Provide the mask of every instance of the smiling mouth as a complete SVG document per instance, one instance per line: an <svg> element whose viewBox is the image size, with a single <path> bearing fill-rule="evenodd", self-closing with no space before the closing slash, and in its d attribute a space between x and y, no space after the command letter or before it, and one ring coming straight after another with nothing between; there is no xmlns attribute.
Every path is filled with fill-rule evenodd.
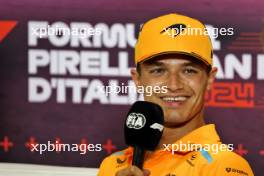
<svg viewBox="0 0 264 176"><path fill-rule="evenodd" d="M164 103L165 101L165 104L170 105L180 105L187 101L190 96L165 96L161 97L161 99Z"/></svg>

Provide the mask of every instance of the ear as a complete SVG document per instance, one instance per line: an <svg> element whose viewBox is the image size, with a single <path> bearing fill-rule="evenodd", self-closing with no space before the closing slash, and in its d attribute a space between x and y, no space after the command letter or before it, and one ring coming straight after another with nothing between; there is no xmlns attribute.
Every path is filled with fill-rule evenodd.
<svg viewBox="0 0 264 176"><path fill-rule="evenodd" d="M140 86L141 85L140 80L140 76L136 69L137 68L131 68L131 72L130 70L131 74L131 76L136 86Z"/></svg>
<svg viewBox="0 0 264 176"><path fill-rule="evenodd" d="M211 88L216 76L217 72L217 67L213 67L209 74L209 78L208 78L206 90L207 88L208 92Z"/></svg>

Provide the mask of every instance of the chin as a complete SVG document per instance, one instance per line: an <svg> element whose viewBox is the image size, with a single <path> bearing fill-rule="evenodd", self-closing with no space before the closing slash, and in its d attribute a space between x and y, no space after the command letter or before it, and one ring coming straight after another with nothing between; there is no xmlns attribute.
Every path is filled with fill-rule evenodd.
<svg viewBox="0 0 264 176"><path fill-rule="evenodd" d="M171 115L166 115L166 112L165 114L165 118L164 125L167 127L179 127L184 125L191 119L186 118L182 115L178 114L180 113L169 114Z"/></svg>
<svg viewBox="0 0 264 176"><path fill-rule="evenodd" d="M179 122L165 121L164 124L165 127L169 128L173 128L180 127L184 126L187 122Z"/></svg>

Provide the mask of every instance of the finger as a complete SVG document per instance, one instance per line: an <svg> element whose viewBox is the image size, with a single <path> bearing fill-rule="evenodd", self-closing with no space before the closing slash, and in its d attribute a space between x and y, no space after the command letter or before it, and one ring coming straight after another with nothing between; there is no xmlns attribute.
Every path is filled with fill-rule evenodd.
<svg viewBox="0 0 264 176"><path fill-rule="evenodd" d="M143 172L137 167L135 166L130 166L126 168L121 170L116 173L116 176L144 176Z"/></svg>
<svg viewBox="0 0 264 176"><path fill-rule="evenodd" d="M132 166L131 168L131 172L136 175L132 175L135 176L144 176L143 171L137 167L136 166Z"/></svg>
<svg viewBox="0 0 264 176"><path fill-rule="evenodd" d="M150 171L146 169L144 169L143 172L144 176L150 176Z"/></svg>

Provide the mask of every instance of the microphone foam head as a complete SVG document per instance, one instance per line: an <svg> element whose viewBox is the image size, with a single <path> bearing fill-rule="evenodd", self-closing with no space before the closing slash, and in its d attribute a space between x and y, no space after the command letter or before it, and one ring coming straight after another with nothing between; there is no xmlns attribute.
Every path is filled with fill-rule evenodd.
<svg viewBox="0 0 264 176"><path fill-rule="evenodd" d="M154 103L143 101L136 101L132 106L127 115L127 118L125 122L125 138L126 144L134 147L137 146L142 148L146 150L154 150L157 146L159 143L163 131L164 117L162 109L160 106Z"/></svg>

